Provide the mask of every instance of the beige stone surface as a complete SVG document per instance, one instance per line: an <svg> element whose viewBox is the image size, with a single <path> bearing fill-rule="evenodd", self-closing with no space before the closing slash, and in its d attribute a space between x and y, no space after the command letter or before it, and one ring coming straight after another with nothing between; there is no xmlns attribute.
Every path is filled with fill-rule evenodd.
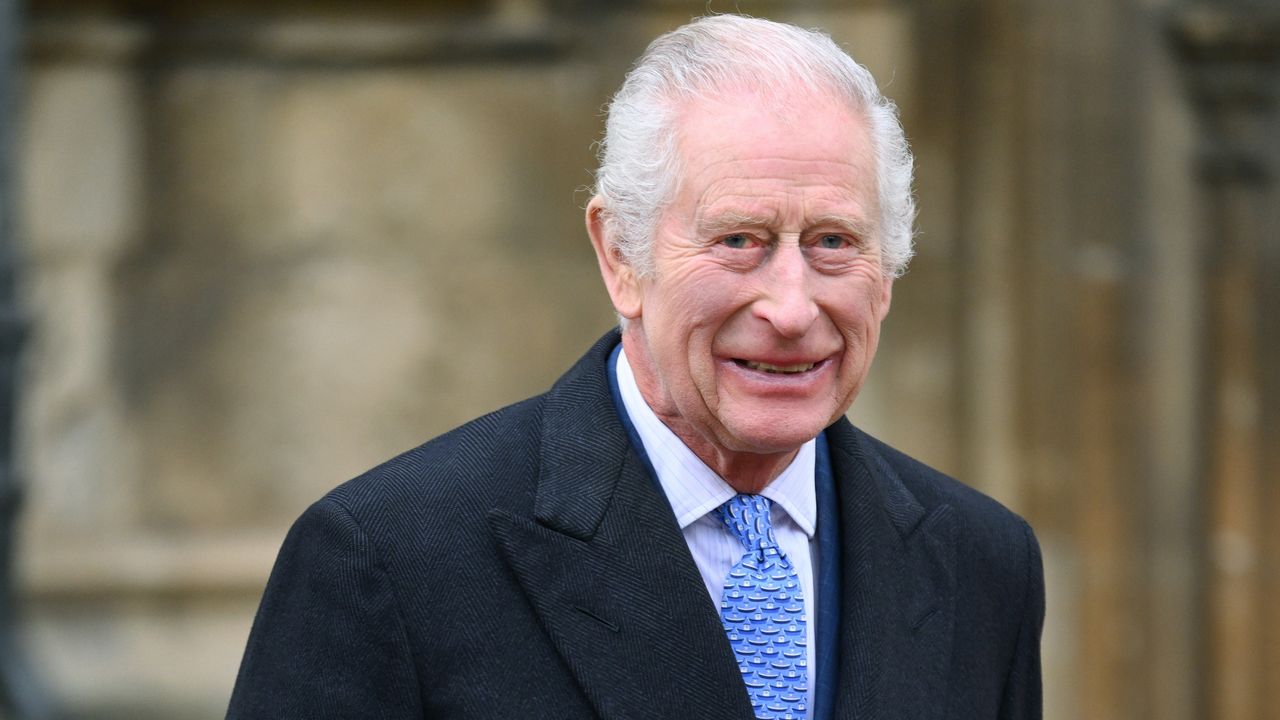
<svg viewBox="0 0 1280 720"><path fill-rule="evenodd" d="M284 530L308 503L355 474L456 424L544 389L612 320L580 222L599 104L598 69L584 64L289 69L267 64L174 62L143 80L131 66L98 56L38 64L27 74L24 225L29 249L26 298L36 314L23 416L23 460L33 479L20 568L30 599L35 655L57 697L85 712L221 715L257 599Z"/></svg>
<svg viewBox="0 0 1280 720"><path fill-rule="evenodd" d="M141 160L144 147L140 131L139 82L135 74L118 67L78 64L38 67L28 74L24 105L27 122L20 128L19 149L24 181L19 196L23 233L28 251L42 258L77 256L115 252L138 236L144 210Z"/></svg>
<svg viewBox="0 0 1280 720"><path fill-rule="evenodd" d="M113 314L118 302L110 275L114 262L137 234L143 209L139 160L141 148L136 80L120 68L67 65L35 69L27 75L25 117L21 132L20 225L30 271L23 278L33 324L26 360L25 411L19 415L19 461L33 481L27 523L35 537L95 534L120 530L134 520L129 498L134 484L131 430L116 383L112 381Z"/></svg>
<svg viewBox="0 0 1280 720"><path fill-rule="evenodd" d="M251 615L257 602L241 598L233 600L186 599L177 597L73 605L35 614L29 635L39 649L37 669L45 672L60 700L65 716L91 718L219 718L225 715L231 679L227 674L237 666L249 630L244 618Z"/></svg>
<svg viewBox="0 0 1280 720"><path fill-rule="evenodd" d="M20 203L24 299L33 320L21 398L19 462L30 483L18 557L33 656L53 694L79 718L221 718L260 589L289 522L328 488L467 419L543 390L613 321L581 223L601 107L648 39L722 3L652 0L577 15L543 0L504 0L455 16L457 3L385 3L350 11L347 21L317 10L228 9L206 0L162 22L34 8L22 107ZM875 368L851 414L861 426L1026 513L1045 551L1050 614L1044 642L1047 718L1189 718L1204 695L1204 516L1200 400L1204 335L1202 216L1191 170L1197 131L1160 29L1172 2L783 2L739 2L743 11L827 28L872 69L898 103L917 155L921 214L916 263L897 285Z"/></svg>

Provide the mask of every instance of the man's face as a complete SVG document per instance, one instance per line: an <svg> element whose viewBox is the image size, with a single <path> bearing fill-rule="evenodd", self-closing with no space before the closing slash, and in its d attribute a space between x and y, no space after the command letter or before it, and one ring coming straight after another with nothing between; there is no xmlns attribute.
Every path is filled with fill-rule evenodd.
<svg viewBox="0 0 1280 720"><path fill-rule="evenodd" d="M678 123L678 146L684 169L675 198L660 221L653 246L654 274L633 281L636 306L619 310L635 316L628 328L627 350L643 395L661 418L694 449L709 444L722 453L774 453L790 451L815 436L849 408L868 371L878 342L879 326L889 307L891 282L884 274L880 256L874 158L864 120L829 98L798 92L769 104L751 91L698 100L684 108Z"/></svg>

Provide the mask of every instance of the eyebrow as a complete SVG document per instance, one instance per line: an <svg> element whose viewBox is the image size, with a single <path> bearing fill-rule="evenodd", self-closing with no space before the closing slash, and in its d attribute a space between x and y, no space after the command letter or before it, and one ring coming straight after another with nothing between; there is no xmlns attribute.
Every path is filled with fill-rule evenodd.
<svg viewBox="0 0 1280 720"><path fill-rule="evenodd" d="M878 229L878 223L873 220L854 218L842 215L825 215L812 218L808 226L837 226L849 231L859 238L868 239L875 237Z"/></svg>
<svg viewBox="0 0 1280 720"><path fill-rule="evenodd" d="M710 218L700 218L697 224L697 229L703 234L714 234L739 228L748 227L762 228L771 225L771 220L766 217L733 212L716 215Z"/></svg>
<svg viewBox="0 0 1280 720"><path fill-rule="evenodd" d="M714 234L741 228L766 228L774 224L775 218L735 212L727 212L713 217L700 219L697 224L698 231L702 234ZM842 215L830 214L813 217L806 222L806 229L823 226L835 226L848 231L861 238L866 239L874 237L878 226L877 222Z"/></svg>

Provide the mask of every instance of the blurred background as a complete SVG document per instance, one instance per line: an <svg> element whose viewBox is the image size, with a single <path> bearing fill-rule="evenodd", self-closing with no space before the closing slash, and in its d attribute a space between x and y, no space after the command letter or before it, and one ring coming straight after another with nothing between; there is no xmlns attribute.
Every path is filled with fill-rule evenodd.
<svg viewBox="0 0 1280 720"><path fill-rule="evenodd" d="M1030 519L1044 548L1049 600L1044 646L1047 719L1263 720L1280 708L1280 158L1278 3L1163 0L869 0L768 2L569 0L310 0L0 0L0 432L0 703L11 718L221 718L269 566L292 519L330 487L471 417L543 390L614 321L581 222L603 105L648 40L702 12L735 10L825 29L870 68L899 106L918 160L919 254L896 294L873 376L850 414L864 428L999 499Z"/></svg>

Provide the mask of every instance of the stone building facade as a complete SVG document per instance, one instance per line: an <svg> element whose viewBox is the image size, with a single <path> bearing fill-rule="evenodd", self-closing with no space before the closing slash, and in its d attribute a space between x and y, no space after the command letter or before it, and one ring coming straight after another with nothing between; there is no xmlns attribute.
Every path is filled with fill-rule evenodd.
<svg viewBox="0 0 1280 720"><path fill-rule="evenodd" d="M1269 590L1280 590L1276 394L1277 282L1274 89L1269 40L1215 36L1215 15L1187 16L1173 0L752 2L538 0L322 2L31 0L25 9L19 162L23 295L33 323L20 406L19 460L29 487L18 560L29 659L60 718L221 718L264 579L290 521L331 486L462 421L542 390L613 321L581 221L602 107L648 39L706 10L738 10L826 29L869 67L899 105L918 160L919 256L897 287L876 368L851 414L862 427L1011 505L1035 525L1047 559L1046 718L1259 720L1280 701L1280 614ZM1188 89L1186 67L1232 67L1231 42L1249 44L1257 102L1231 116ZM1212 129L1261 168L1256 175L1197 175L1195 161ZM1275 28L1265 8L1243 25Z"/></svg>

